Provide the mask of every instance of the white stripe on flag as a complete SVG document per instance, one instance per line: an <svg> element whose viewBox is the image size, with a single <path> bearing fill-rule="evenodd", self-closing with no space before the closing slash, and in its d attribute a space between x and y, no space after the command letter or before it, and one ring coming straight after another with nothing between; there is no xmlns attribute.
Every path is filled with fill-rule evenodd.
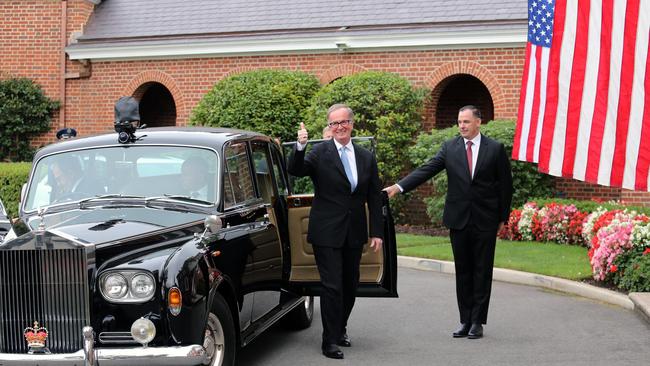
<svg viewBox="0 0 650 366"><path fill-rule="evenodd" d="M598 68L600 60L600 45L602 14L602 7L597 4L593 4L590 8L589 22L588 41L586 66L579 124L574 167L574 178L580 180L585 181L586 167L588 158L592 119L593 117L598 77Z"/></svg>
<svg viewBox="0 0 650 366"><path fill-rule="evenodd" d="M533 162L538 164L539 160L539 153L541 141L542 129L544 123L544 119L546 103L547 78L548 74L549 64L550 48L546 47L542 47L541 64L541 71L540 88L539 92L540 98L539 114L537 123L534 147Z"/></svg>
<svg viewBox="0 0 650 366"><path fill-rule="evenodd" d="M560 54L560 65L558 83L558 96L557 111L550 155L548 173L557 176L562 176L562 169L564 158L564 150L566 138L567 118L567 114L573 62L573 56L575 44L577 17L577 9L578 1L568 1L567 5L565 23Z"/></svg>
<svg viewBox="0 0 650 366"><path fill-rule="evenodd" d="M619 99L623 50L626 8L626 1L614 1L612 31L612 43L609 78L609 87L607 99L607 112L603 136L597 183L603 185L609 186L610 182L613 159L616 141L616 127Z"/></svg>
<svg viewBox="0 0 650 366"><path fill-rule="evenodd" d="M537 92L534 88L535 84L536 70L536 59L535 55L537 46L531 44L529 62L528 80L525 81L526 87L526 96L524 108L523 120L521 121L522 125L520 139L518 159L522 161L526 161L527 144L529 136L529 132L531 123L531 117L533 100Z"/></svg>
<svg viewBox="0 0 650 366"><path fill-rule="evenodd" d="M639 147L642 142L640 140L641 136L645 97L645 89L644 85L646 68L647 52L649 45L650 19L650 1L644 1L640 1L639 14L636 39L633 84L629 125L626 149L626 161L622 184L623 188L634 190L636 181L636 170Z"/></svg>

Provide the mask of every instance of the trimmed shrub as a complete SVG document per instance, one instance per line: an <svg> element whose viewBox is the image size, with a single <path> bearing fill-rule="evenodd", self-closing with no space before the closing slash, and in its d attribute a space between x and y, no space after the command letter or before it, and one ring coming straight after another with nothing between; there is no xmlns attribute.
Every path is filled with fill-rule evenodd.
<svg viewBox="0 0 650 366"><path fill-rule="evenodd" d="M569 199L551 198L533 198L528 201L534 202L540 207L550 203L554 203L566 205L574 204L579 211L590 212L594 212L599 207L608 210L606 211L621 210L635 211L640 214L644 214L650 217L650 207L637 206L633 206L612 202L608 202L586 201Z"/></svg>
<svg viewBox="0 0 650 366"><path fill-rule="evenodd" d="M0 136L0 161L31 161L35 150L30 144L30 139L35 136L49 131L52 113L59 108L59 102L52 100L45 96L40 86L25 78L13 78L0 81Z"/></svg>
<svg viewBox="0 0 650 366"><path fill-rule="evenodd" d="M631 250L623 253L618 256L615 261L615 272L613 276L613 282L620 288L633 292L650 292L650 248L636 247Z"/></svg>
<svg viewBox="0 0 650 366"><path fill-rule="evenodd" d="M0 196L10 217L17 217L18 213L18 207L22 185L27 182L31 165L30 163L0 163Z"/></svg>
<svg viewBox="0 0 650 366"><path fill-rule="evenodd" d="M538 172L536 164L511 160L514 192L512 204L513 208L522 206L531 197L552 197L554 193L553 186L554 182L551 176ZM458 128L454 126L444 129L436 130L418 135L415 146L411 147L409 151L410 160L414 166L419 166L433 158L444 142L458 135ZM447 186L447 178L444 171L433 178L434 192L432 196L424 199L427 207L427 213L434 225L441 225ZM481 133L504 144L507 155L511 156L515 125L513 121L503 120L495 120L481 126Z"/></svg>
<svg viewBox="0 0 650 366"><path fill-rule="evenodd" d="M233 128L251 130L279 138L283 141L294 141L304 109L308 106L312 96L319 88L319 82L317 78L304 72L281 70L256 70L230 76L220 81L206 94L193 111L190 120L190 125L196 125Z"/></svg>
<svg viewBox="0 0 650 366"><path fill-rule="evenodd" d="M380 177L384 182L394 182L408 163L406 147L412 144L413 138L421 125L421 114L426 94L425 89L416 89L404 78L396 74L385 72L367 71L340 78L322 88L314 97L309 108L305 111L304 118L306 127L310 135L320 137L327 120L327 110L332 104L345 103L354 111L354 136L375 136L377 141L376 152Z"/></svg>

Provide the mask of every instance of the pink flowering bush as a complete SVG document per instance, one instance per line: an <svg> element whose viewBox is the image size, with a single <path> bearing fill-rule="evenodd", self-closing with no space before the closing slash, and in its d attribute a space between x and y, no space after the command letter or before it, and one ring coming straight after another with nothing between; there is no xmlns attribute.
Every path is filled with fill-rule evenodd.
<svg viewBox="0 0 650 366"><path fill-rule="evenodd" d="M634 222L629 214L618 212L606 226L602 226L596 233L593 249L591 252L590 262L594 279L604 281L609 274L616 272L618 268L614 264L616 257L624 251L632 247L630 237L634 227Z"/></svg>
<svg viewBox="0 0 650 366"><path fill-rule="evenodd" d="M650 288L650 273L640 273L650 268L650 217L625 210L608 210L599 205L593 212L581 212L572 204L560 204L552 202L540 207L533 201L525 204L521 210L513 210L507 224L499 234L500 238L512 240L549 241L565 244L581 245L589 248L588 255L592 270L593 278L599 281L612 281L623 289L636 290Z"/></svg>

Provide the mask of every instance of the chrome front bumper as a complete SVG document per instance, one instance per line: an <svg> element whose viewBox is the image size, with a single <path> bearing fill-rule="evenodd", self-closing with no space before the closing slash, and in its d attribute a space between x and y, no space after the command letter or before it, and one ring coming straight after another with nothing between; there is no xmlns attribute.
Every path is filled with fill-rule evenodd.
<svg viewBox="0 0 650 366"><path fill-rule="evenodd" d="M84 349L74 353L64 354L8 354L0 353L0 366L48 366L52 365L59 366L137 366L159 365L180 366L192 366L202 364L206 358L205 349L199 345L194 345L179 347L147 347L94 349L94 344L92 336L92 328L86 327L84 331Z"/></svg>

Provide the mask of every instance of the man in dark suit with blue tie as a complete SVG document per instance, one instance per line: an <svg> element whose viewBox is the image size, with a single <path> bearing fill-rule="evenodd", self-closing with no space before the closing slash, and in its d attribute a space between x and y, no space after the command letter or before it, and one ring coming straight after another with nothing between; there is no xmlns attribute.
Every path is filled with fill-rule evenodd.
<svg viewBox="0 0 650 366"><path fill-rule="evenodd" d="M288 173L298 177L311 176L315 192L309 219L307 240L312 245L323 288L320 299L323 328L322 351L327 358L343 359L344 355L339 346L349 347L352 343L347 335L347 322L354 304L359 278L359 267L363 246L370 241L370 247L377 251L382 247L383 225L381 210L381 189L376 160L371 152L353 143L351 138L354 122L353 110L343 104L335 104L329 108L327 115L328 125L333 135L331 140L317 144L305 157L305 151L308 135L302 123L298 132L298 142L289 160ZM368 204L369 220L365 217Z"/></svg>
<svg viewBox="0 0 650 366"><path fill-rule="evenodd" d="M445 142L436 156L401 180L396 185L385 188L390 198L398 193L410 191L445 169L448 179L448 187L443 216L443 224L450 229L450 237L454 256L456 276L456 289L461 325L452 335L456 338L463 337L474 339L483 337L483 324L486 324L490 296L496 237L498 231L508 219L510 211L513 190L510 164L503 144L480 133L481 115L479 109L469 104L459 110L458 120L459 136Z"/></svg>

